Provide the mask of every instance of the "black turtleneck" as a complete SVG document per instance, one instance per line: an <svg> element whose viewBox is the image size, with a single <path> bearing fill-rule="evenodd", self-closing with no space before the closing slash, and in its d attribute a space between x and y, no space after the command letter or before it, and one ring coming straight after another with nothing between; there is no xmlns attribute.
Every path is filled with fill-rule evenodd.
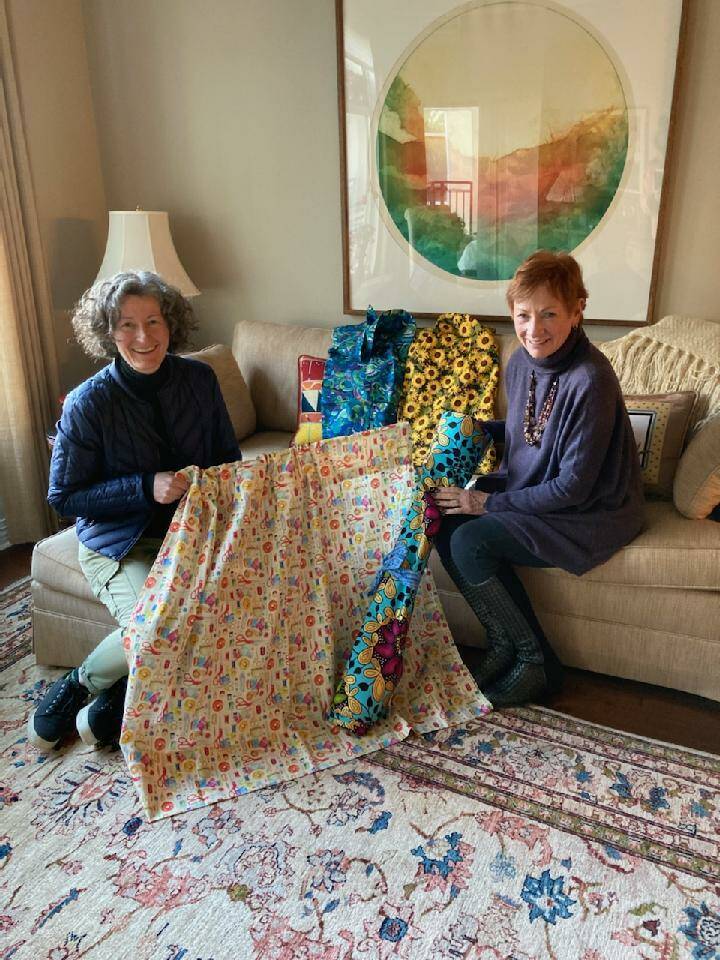
<svg viewBox="0 0 720 960"><path fill-rule="evenodd" d="M137 371L119 355L117 361L118 370L122 379L134 395L151 405L153 416L153 426L161 441L160 448L163 460L170 462L172 443L162 412L157 392L167 383L171 374L170 366L166 358L155 373L146 374Z"/></svg>
<svg viewBox="0 0 720 960"><path fill-rule="evenodd" d="M166 357L156 372L147 374L137 371L119 355L117 361L118 372L130 391L138 398L150 404L153 418L153 426L159 438L159 450L162 462L168 464L167 469L174 469L172 443L159 400L158 392L168 381L171 375L170 365ZM143 489L146 497L153 508L153 518L144 532L145 536L164 537L167 527L174 512L176 504L163 505L156 502L153 493L155 473L143 474Z"/></svg>

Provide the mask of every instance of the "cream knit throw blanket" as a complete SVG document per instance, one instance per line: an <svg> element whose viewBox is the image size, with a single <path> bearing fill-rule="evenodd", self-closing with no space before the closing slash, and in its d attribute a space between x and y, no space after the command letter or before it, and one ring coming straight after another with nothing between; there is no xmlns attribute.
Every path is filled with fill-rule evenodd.
<svg viewBox="0 0 720 960"><path fill-rule="evenodd" d="M625 394L652 394L688 390L696 391L697 397L691 418L689 435L695 432L712 416L720 411L720 322L674 315L664 318L653 326L634 330L622 338L597 345L611 362Z"/></svg>

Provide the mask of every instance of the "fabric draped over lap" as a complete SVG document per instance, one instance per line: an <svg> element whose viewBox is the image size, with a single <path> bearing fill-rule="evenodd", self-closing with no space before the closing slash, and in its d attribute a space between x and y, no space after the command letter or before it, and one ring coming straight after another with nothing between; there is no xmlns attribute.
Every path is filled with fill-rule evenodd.
<svg viewBox="0 0 720 960"><path fill-rule="evenodd" d="M413 610L423 574L432 549L432 538L440 530L441 518L431 492L435 486L465 485L470 479L489 442L476 420L447 411L441 416L436 435L422 467L417 470L414 492L392 549L383 561L365 616L349 657L344 676L338 687L328 719L358 734L364 734L385 716L396 693L411 681L412 674L405 676L405 656L412 648L414 633Z"/></svg>
<svg viewBox="0 0 720 960"><path fill-rule="evenodd" d="M412 316L402 309L378 313L369 307L365 320L360 323L341 326L334 329L324 373L320 401L323 417L322 436L326 438L346 435L388 425L396 421L408 353L415 331L415 322Z"/></svg>
<svg viewBox="0 0 720 960"><path fill-rule="evenodd" d="M492 420L500 373L500 360L493 331L468 315L447 313L439 316L434 326L417 332L409 351L398 414L398 418L412 424L413 460L418 468L424 464L435 438L437 428L443 413L449 411L482 420ZM496 453L493 443L482 447L481 461L476 465L478 473L488 473L496 467Z"/></svg>
<svg viewBox="0 0 720 960"><path fill-rule="evenodd" d="M147 814L154 819L241 794L340 763L406 737L412 729L423 732L465 722L491 710L456 653L431 576L422 577L415 604L410 643L404 653L405 676L394 697L390 712L362 739L325 721L348 652L367 611L367 594L412 505L415 483L408 426L398 423L381 430L343 437L202 471L189 467L192 485L176 513L125 635L129 678L121 747Z"/></svg>

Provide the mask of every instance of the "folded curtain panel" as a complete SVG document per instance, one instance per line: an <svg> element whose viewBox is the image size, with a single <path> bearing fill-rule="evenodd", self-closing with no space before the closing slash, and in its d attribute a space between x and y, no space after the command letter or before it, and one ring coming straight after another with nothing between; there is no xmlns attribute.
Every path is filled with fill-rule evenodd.
<svg viewBox="0 0 720 960"><path fill-rule="evenodd" d="M340 438L203 471L191 467L192 484L171 525L125 636L130 671L121 746L147 815L154 820L329 767L406 737L411 730L423 732L481 717L491 709L460 660L453 643L431 577L426 573L419 587L404 662L404 674L387 715L362 738L325 720L347 657L367 611L368 594L412 504L415 482L408 425L396 424L383 429Z"/></svg>
<svg viewBox="0 0 720 960"><path fill-rule="evenodd" d="M320 401L323 417L322 435L325 439L382 427L396 421L408 354L415 332L415 322L412 316L402 309L377 313L369 307L365 320L358 324L339 326L334 329L324 373Z"/></svg>
<svg viewBox="0 0 720 960"><path fill-rule="evenodd" d="M424 463L417 471L414 491L392 549L383 560L366 614L350 654L344 675L338 687L328 719L359 735L365 735L371 727L386 716L405 669L405 653L413 622L413 611L432 546L432 538L440 528L441 518L432 496L432 489L437 486L464 486L471 478L489 443L477 420L451 412L441 414L435 438L430 447Z"/></svg>

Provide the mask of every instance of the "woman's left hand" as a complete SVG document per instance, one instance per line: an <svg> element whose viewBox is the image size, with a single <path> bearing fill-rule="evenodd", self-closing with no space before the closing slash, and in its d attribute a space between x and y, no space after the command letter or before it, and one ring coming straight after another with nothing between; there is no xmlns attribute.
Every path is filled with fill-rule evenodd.
<svg viewBox="0 0 720 960"><path fill-rule="evenodd" d="M442 515L481 515L485 513L485 504L488 494L484 492L472 489L466 489L454 486L443 486L432 489L432 495Z"/></svg>

